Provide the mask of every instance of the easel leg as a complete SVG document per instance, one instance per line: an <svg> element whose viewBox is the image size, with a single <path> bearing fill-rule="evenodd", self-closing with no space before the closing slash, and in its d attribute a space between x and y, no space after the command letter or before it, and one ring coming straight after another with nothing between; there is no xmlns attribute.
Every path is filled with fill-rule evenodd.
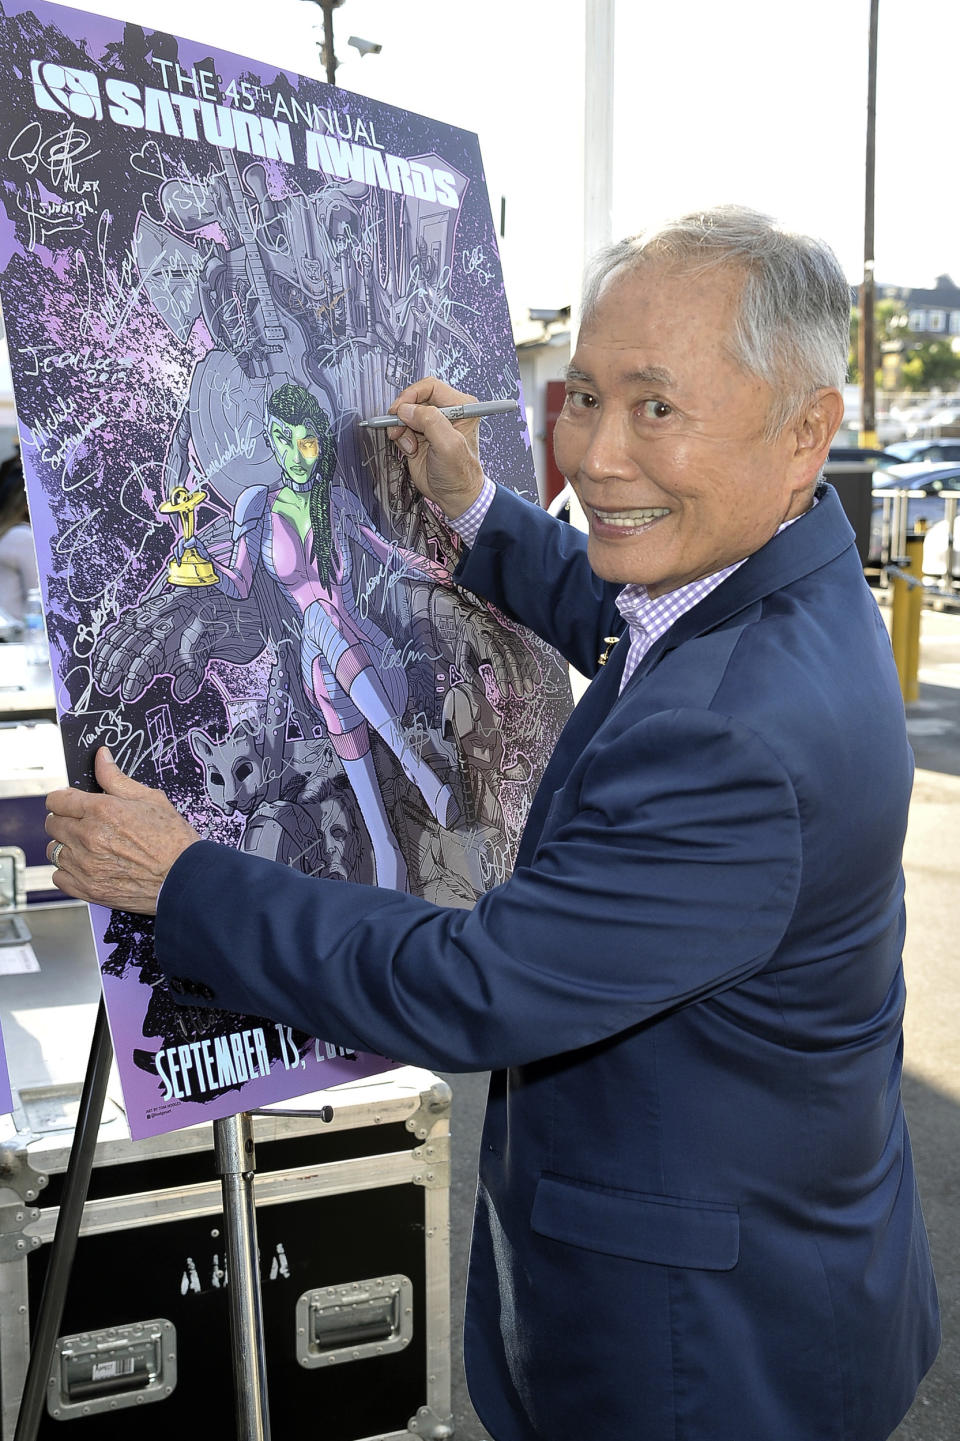
<svg viewBox="0 0 960 1441"><path fill-rule="evenodd" d="M238 1441L270 1441L263 1321L253 1191L255 1160L252 1117L243 1114L214 1122L216 1159L222 1185ZM113 1054L104 1002L101 996L51 1253L31 1344L31 1353L13 1441L36 1441L43 1410L85 1203L90 1180Z"/></svg>
<svg viewBox="0 0 960 1441"><path fill-rule="evenodd" d="M113 1053L103 998L101 994L94 1032L57 1222L31 1346L31 1353L13 1441L35 1441L44 1407L55 1347L60 1330L66 1294L76 1249L80 1225L92 1170Z"/></svg>
<svg viewBox="0 0 960 1441"><path fill-rule="evenodd" d="M263 1320L253 1187L255 1160L252 1117L244 1113L213 1122L216 1157L223 1193L230 1320L238 1441L270 1441Z"/></svg>

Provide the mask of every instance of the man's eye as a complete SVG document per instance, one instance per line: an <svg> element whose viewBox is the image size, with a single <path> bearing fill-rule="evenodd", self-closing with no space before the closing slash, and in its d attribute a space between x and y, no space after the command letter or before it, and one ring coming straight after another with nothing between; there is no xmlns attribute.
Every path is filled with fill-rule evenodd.
<svg viewBox="0 0 960 1441"><path fill-rule="evenodd" d="M593 408L596 404L596 397L589 393L577 391L568 391L566 394L566 401L572 408L581 409L588 409Z"/></svg>
<svg viewBox="0 0 960 1441"><path fill-rule="evenodd" d="M660 400L649 400L642 403L639 408L644 419L662 420L673 414L672 407L668 404Z"/></svg>

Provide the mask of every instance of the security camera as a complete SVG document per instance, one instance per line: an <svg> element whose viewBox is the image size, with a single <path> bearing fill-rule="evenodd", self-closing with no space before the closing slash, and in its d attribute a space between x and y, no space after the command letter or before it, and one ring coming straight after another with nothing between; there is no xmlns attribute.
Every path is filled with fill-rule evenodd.
<svg viewBox="0 0 960 1441"><path fill-rule="evenodd" d="M570 306L552 309L538 308L528 308L528 316L531 321L537 321L546 325L569 320L571 311Z"/></svg>
<svg viewBox="0 0 960 1441"><path fill-rule="evenodd" d="M381 53L382 47L379 43L374 42L355 36L351 36L348 40L348 44L356 48L362 57L371 54L376 54Z"/></svg>

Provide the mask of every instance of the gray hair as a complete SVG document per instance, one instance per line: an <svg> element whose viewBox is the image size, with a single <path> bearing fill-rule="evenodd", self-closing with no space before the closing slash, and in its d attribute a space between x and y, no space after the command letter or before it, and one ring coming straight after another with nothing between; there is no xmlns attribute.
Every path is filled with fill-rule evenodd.
<svg viewBox="0 0 960 1441"><path fill-rule="evenodd" d="M685 215L606 247L593 258L587 274L582 305L583 322L589 321L607 281L620 270L630 271L651 263L664 264L696 275L720 265L742 269L744 282L730 347L734 359L747 371L769 384L775 394L767 424L767 438L775 438L821 387L843 388L848 362L851 291L834 253L824 242L784 230L769 217L746 207L728 205Z"/></svg>

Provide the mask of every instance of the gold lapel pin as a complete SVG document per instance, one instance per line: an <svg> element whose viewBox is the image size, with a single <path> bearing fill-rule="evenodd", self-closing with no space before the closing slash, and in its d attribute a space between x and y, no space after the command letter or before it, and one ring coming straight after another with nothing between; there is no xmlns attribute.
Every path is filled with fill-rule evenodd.
<svg viewBox="0 0 960 1441"><path fill-rule="evenodd" d="M598 664L603 667L607 662L613 649L620 639L620 636L608 636L604 638L605 648L598 658Z"/></svg>

